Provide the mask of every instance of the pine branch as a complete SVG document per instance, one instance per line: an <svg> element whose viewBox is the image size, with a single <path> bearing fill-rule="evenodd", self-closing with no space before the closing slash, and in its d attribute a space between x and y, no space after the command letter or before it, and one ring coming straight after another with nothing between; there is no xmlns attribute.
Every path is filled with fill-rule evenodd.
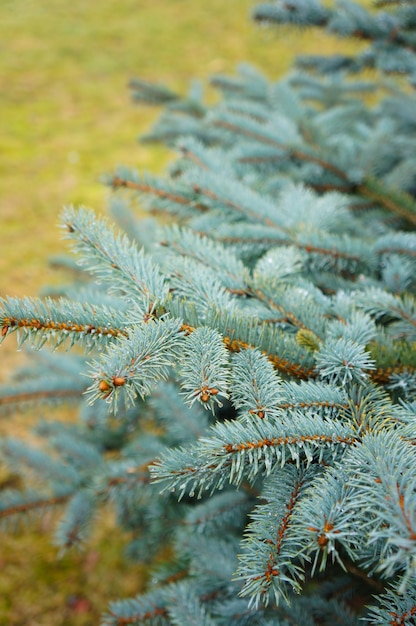
<svg viewBox="0 0 416 626"><path fill-rule="evenodd" d="M385 209L398 215L416 226L416 209L413 199L408 195L402 192L398 193L374 179L368 179L358 185L350 180L345 172L330 162L324 159L295 148L286 145L271 138L265 133L260 132L260 127L252 130L238 125L228 120L217 119L212 123L216 126L224 128L229 131L245 136L267 145L271 145L286 152L289 157L295 160L317 164L324 170L334 175L338 178L348 183L345 188L341 187L342 191L348 193L359 194L374 201Z"/></svg>
<svg viewBox="0 0 416 626"><path fill-rule="evenodd" d="M416 614L416 604L414 600L415 596L415 583L413 579L409 585L409 592L404 594L398 593L395 586L391 587L384 593L379 596L380 603L376 606L371 606L368 618L369 623L381 625L388 624L391 626L405 626L412 623Z"/></svg>
<svg viewBox="0 0 416 626"><path fill-rule="evenodd" d="M42 320L38 318L30 318L32 319L4 316L2 319L2 337L6 336L10 330L10 332L20 329L24 329L38 331L38 330L47 331L62 331L70 333L88 334L101 336L109 336L113 337L122 336L126 336L125 332L117 328L111 328L77 323L72 321L66 322L50 320Z"/></svg>
<svg viewBox="0 0 416 626"><path fill-rule="evenodd" d="M177 204L188 205L193 204L192 200L193 199L185 195L182 196L178 194L163 190L149 184L139 182L121 178L122 177L116 175L111 180L111 184L114 189L121 188L125 188L130 189L144 193L154 195L160 198L165 199ZM199 205L196 206L201 210L206 210L206 208Z"/></svg>
<svg viewBox="0 0 416 626"><path fill-rule="evenodd" d="M7 298L0 301L0 311L1 341L9 334L16 331L18 338L18 346L22 345L26 340L31 340L34 348L39 350L47 340L55 347L67 344L71 347L76 343L83 343L88 351L100 341L109 340L126 335L124 328L124 317L120 311L107 307L72 301L62 298L56 300L49 298L42 299L28 298Z"/></svg>
<svg viewBox="0 0 416 626"><path fill-rule="evenodd" d="M331 163L325 160L279 142L260 132L259 129L253 130L249 130L229 121L219 119L212 122L216 126L234 132L240 135L246 136L265 144L270 145L282 150L285 150L289 157L296 160L310 162L318 165L323 169L333 174L342 180L348 182L348 178L344 171L340 169Z"/></svg>
<svg viewBox="0 0 416 626"><path fill-rule="evenodd" d="M302 380L307 380L315 376L315 368L307 368L298 363L292 362L288 359L262 351L262 352L270 361L277 370L281 372ZM231 352L238 353L242 350L256 347L255 346L240 340L232 339L228 337L224 337L223 340L226 348Z"/></svg>
<svg viewBox="0 0 416 626"><path fill-rule="evenodd" d="M72 497L72 493L64 494L60 496L54 496L17 504L12 504L9 506L5 506L0 509L0 519L9 517L51 507L58 505L64 504Z"/></svg>
<svg viewBox="0 0 416 626"><path fill-rule="evenodd" d="M107 614L103 618L102 626L126 626L130 624L136 625L134 624L146 623L150 620L158 618L168 618L168 610L164 607L155 607L147 611L134 613L126 617L118 615L115 611L110 609Z"/></svg>
<svg viewBox="0 0 416 626"><path fill-rule="evenodd" d="M84 389L84 388L67 388L44 390L46 389L36 389L29 391L19 391L15 393L0 396L0 407L6 409L10 408L14 405L19 405L23 403L35 403L45 401L64 400L62 401L68 400L81 399Z"/></svg>
<svg viewBox="0 0 416 626"><path fill-rule="evenodd" d="M177 491L180 499L186 492L194 495L197 488L200 496L203 491L222 488L226 481L238 485L245 479L252 483L259 472L268 475L276 468L290 462L299 464L302 457L310 464L314 458L320 463L328 454L332 459L344 452L345 448L357 442L357 438L350 427L335 420L327 421L317 416L310 420L300 413L291 413L289 417L276 423L259 420L243 422L219 423L211 429L211 436L202 438L196 445L186 450L172 450L167 452L164 457L150 468L153 479L159 482L163 481L171 491Z"/></svg>
<svg viewBox="0 0 416 626"><path fill-rule="evenodd" d="M156 307L163 305L168 293L168 286L159 269L143 251L139 251L135 243L129 241L126 235L116 234L109 225L107 220L97 218L92 211L80 210L76 212L68 207L64 212L62 218L67 237L73 241L75 251L81 254L83 263L102 280L107 281L110 295L122 293L124 297L134 308L142 313L143 317L151 315Z"/></svg>
<svg viewBox="0 0 416 626"><path fill-rule="evenodd" d="M290 539L292 521L296 508L311 477L311 473L291 467L287 467L274 475L266 484L262 493L262 498L267 502L256 509L252 515L254 521L248 526L243 544L244 551L240 558L240 564L237 576L245 580L244 586L239 595L251 597L251 605L257 606L261 603L267 606L270 600L270 594L272 590L278 605L282 596L288 602L288 591L286 587L290 585L296 590L300 590L299 580L303 579L302 569L295 555ZM253 544L253 536L262 538L260 543ZM264 523L268 518L272 520L271 524Z"/></svg>
<svg viewBox="0 0 416 626"><path fill-rule="evenodd" d="M367 198L369 198L385 209L402 218L414 226L416 226L416 206L412 197L404 192L392 189L385 185L380 180L368 179L356 187L355 192Z"/></svg>
<svg viewBox="0 0 416 626"><path fill-rule="evenodd" d="M138 395L143 398L149 394L159 380L167 380L169 367L175 365L177 352L183 340L183 334L180 329L182 324L178 320L161 318L160 320L144 322L134 325L128 337L124 337L109 347L106 354L101 354L98 361L93 362L91 375L93 382L87 390L91 402L100 399L104 399L111 404L113 412L118 410L118 395L122 390L126 406L134 405Z"/></svg>

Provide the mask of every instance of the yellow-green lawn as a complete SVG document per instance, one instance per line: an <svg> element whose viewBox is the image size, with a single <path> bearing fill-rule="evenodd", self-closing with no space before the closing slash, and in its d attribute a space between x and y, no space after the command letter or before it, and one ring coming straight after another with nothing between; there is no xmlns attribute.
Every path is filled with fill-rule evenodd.
<svg viewBox="0 0 416 626"><path fill-rule="evenodd" d="M265 30L249 22L253 0L80 0L0 0L0 295L36 295L41 286L61 280L47 265L48 256L65 250L56 225L63 204L83 204L105 212L107 191L99 182L99 176L121 163L152 171L161 170L170 156L161 146L140 145L135 139L147 130L158 112L131 104L127 87L128 79L137 75L185 91L192 77L206 81L213 72L232 72L240 60L250 61L263 69L268 76L277 78L288 70L296 53L350 51L355 45L324 36L319 32L303 33L295 29ZM58 560L56 548L50 545L51 520L47 519L35 530L12 537L0 533L0 624L31 626L85 625L98 623L98 615L112 598L130 595L140 588L143 572L141 566L123 564L121 552L124 539L117 536L108 513L103 515L103 527L84 554L68 555ZM13 341L7 340L0 350L0 378L5 380L18 361ZM31 415L17 418L1 418L0 432L22 433L35 418ZM4 469L0 471L0 482L10 479Z"/></svg>

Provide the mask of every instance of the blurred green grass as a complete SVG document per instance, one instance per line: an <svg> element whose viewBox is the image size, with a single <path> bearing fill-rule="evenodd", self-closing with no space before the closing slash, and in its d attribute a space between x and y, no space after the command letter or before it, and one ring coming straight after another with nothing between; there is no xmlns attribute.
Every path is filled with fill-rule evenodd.
<svg viewBox="0 0 416 626"><path fill-rule="evenodd" d="M36 295L43 285L59 282L63 276L47 267L48 256L65 250L57 226L59 212L64 204L87 205L103 213L108 192L99 182L99 176L121 163L152 171L160 171L171 156L163 147L138 144L136 137L148 129L158 112L130 104L127 81L136 75L184 91L193 77L206 81L214 72L233 72L238 61L246 60L260 67L269 77L277 78L288 70L297 53L347 51L356 48L353 43L330 38L317 31L305 33L293 29L267 30L250 23L249 14L255 0L211 0L207 3L188 0L103 0L97 3L74 0L0 0L0 295ZM111 599L132 594L140 589L144 574L141 566L124 564L121 554L124 539L114 532L111 516L104 515L102 524L84 555L67 555L58 561L56 549L51 544L51 526L48 519L35 530L0 539L0 622L15 626L84 625L98 623L98 615ZM5 379L18 361L12 340L7 341L1 350L0 377ZM1 432L26 432L32 417L20 416L2 425Z"/></svg>

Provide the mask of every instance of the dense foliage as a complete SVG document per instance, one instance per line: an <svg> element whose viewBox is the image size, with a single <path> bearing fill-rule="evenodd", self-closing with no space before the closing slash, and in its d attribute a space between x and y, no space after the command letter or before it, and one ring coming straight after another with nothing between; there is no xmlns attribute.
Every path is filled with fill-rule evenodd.
<svg viewBox="0 0 416 626"><path fill-rule="evenodd" d="M330 11L316 2L295 0L257 6L253 17L262 22L287 22L325 27L340 34L368 39L369 49L354 58L300 58L300 70L274 83L249 66L242 66L237 77L215 76L212 81L224 97L213 107L206 106L197 86L184 98L163 87L132 80L134 99L166 108L146 141L164 141L180 154L164 178L121 168L105 178L114 191L111 212L123 233L88 209L65 209L61 225L79 260L62 260L74 270L74 284L41 299L3 299L0 319L3 339L13 333L33 349L81 346L70 354L42 351L13 387L2 388L0 402L5 407L72 398L80 402L79 420L72 425L43 420L36 432L45 439L45 450L10 439L1 444L3 458L19 473L28 474L28 489L2 493L0 517L4 523L57 506L65 508L55 536L62 549L82 544L102 502L112 502L121 526L131 531L130 557L157 562L149 592L131 600L114 602L103 616L103 624L287 625L348 624L411 624L416 616L415 341L415 170L416 100L414 95L416 6L411 2L383 2L389 7L374 14L347 2ZM133 215L136 201L164 219L137 220ZM380 71L365 80L347 75L369 67Z"/></svg>

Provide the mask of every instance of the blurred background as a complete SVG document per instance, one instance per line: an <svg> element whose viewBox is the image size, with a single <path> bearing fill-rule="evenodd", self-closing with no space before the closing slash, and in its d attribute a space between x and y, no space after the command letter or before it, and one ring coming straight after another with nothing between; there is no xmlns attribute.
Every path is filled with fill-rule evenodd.
<svg viewBox="0 0 416 626"><path fill-rule="evenodd" d="M60 209L67 204L88 206L103 214L108 190L100 184L99 177L120 164L160 173L173 155L160 146L142 145L136 140L159 114L155 110L131 104L127 84L130 77L142 77L184 92L194 77L207 83L210 75L221 72L232 74L239 60L253 63L272 79L287 73L296 54L346 52L356 48L353 43L326 37L319 31L304 32L294 29L267 30L249 22L254 0L103 0L96 2L77 0L0 0L0 296L36 296L42 286L58 283L63 277L48 266L48 256L67 251L57 226ZM138 593L147 573L140 565L123 562L123 538L114 530L111 515L105 513L99 530L84 553L59 557L51 541L52 520L46 518L39 527L20 530L15 536L0 534L0 623L15 626L95 625L110 600ZM9 338L0 349L0 380L5 381L22 358ZM0 432L26 435L37 414L1 418ZM213 100L216 94L207 87L207 98ZM0 474L0 484L9 481L9 476Z"/></svg>

